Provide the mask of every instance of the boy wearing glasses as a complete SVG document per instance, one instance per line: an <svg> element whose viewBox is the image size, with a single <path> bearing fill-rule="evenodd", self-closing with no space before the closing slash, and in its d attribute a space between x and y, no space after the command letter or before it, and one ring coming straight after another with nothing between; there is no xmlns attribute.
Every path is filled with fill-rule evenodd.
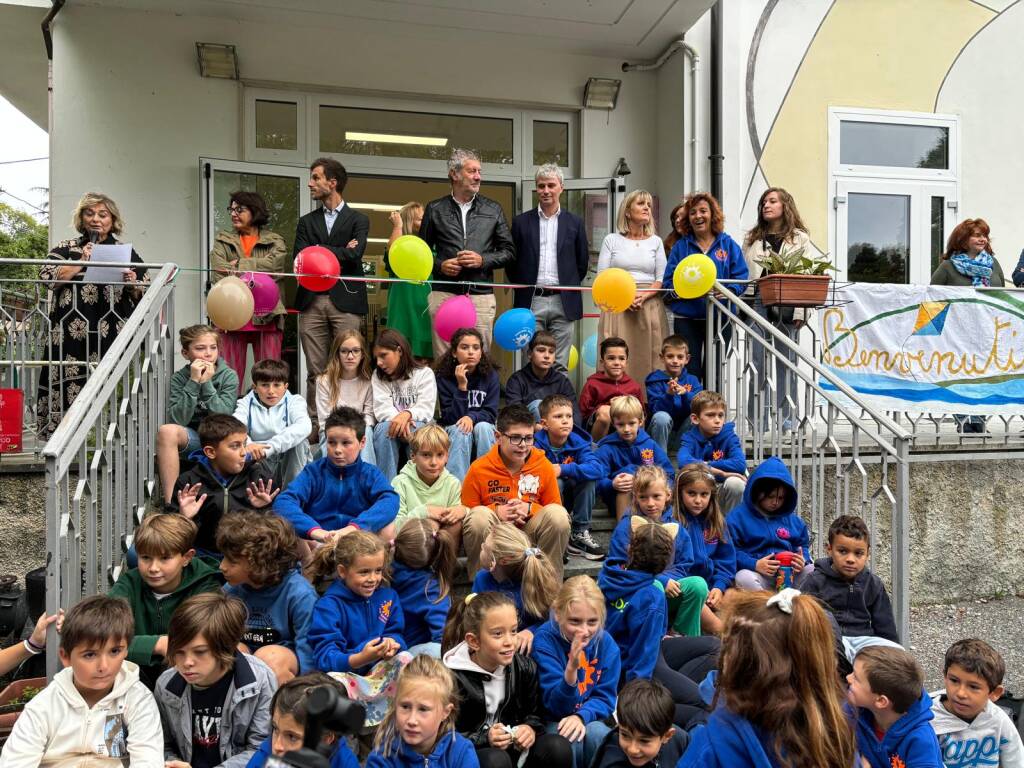
<svg viewBox="0 0 1024 768"><path fill-rule="evenodd" d="M480 549L492 526L499 521L512 523L521 528L535 545L547 555L561 580L563 559L570 532L570 517L562 504L554 471L543 450L534 447L534 416L524 404L508 405L499 411L496 427L497 442L489 452L472 463L463 482L461 501L470 510L463 522L463 537L467 560L467 571L473 575L479 568Z"/></svg>

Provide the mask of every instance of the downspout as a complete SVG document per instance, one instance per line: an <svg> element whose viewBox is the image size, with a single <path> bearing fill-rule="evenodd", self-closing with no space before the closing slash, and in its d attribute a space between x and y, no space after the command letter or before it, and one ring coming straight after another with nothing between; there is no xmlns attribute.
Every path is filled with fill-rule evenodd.
<svg viewBox="0 0 1024 768"><path fill-rule="evenodd" d="M47 82L48 120L47 125L48 145L51 139L54 119L53 100L54 83L53 76L53 43L51 31L51 25L67 0L53 0L51 7L41 25L42 32L47 55ZM53 165L51 161L48 165L48 193L50 197L50 204L47 209L52 213L53 207L52 203L53 197ZM52 156L52 151L48 154Z"/></svg>
<svg viewBox="0 0 1024 768"><path fill-rule="evenodd" d="M709 120L711 151L709 158L711 164L710 171L710 192L722 204L723 178L723 158L722 149L723 145L721 112L722 106L722 53L724 40L721 13L721 0L717 1L711 10L710 97L710 116Z"/></svg>
<svg viewBox="0 0 1024 768"><path fill-rule="evenodd" d="M690 161L689 165L690 177L690 192L696 191L697 185L698 131L698 122L697 117L699 101L698 96L698 78L700 57L698 51L691 45L685 41L685 36L682 36L670 44L660 56L652 61L635 63L623 62L622 67L622 72L641 71L649 71L658 69L677 51L682 50L685 56L689 56L691 63L690 71L692 99L690 136L687 143L686 131L684 126L683 135L684 144L689 143ZM686 95L684 87L682 97L682 103L685 112Z"/></svg>

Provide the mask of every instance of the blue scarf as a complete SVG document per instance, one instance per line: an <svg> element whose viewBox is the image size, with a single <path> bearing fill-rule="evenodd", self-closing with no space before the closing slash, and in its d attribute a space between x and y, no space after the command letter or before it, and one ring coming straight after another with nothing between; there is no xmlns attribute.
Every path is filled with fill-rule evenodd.
<svg viewBox="0 0 1024 768"><path fill-rule="evenodd" d="M950 260L957 271L964 276L972 278L972 285L976 287L989 287L993 264L993 256L983 251L973 258L965 253L959 253L952 256Z"/></svg>

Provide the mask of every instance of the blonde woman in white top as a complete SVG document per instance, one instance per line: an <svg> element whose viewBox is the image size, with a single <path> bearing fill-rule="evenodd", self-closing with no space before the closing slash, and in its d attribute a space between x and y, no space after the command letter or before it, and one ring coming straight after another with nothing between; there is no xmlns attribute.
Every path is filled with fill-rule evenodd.
<svg viewBox="0 0 1024 768"><path fill-rule="evenodd" d="M666 321L664 308L659 293L666 264L666 256L662 240L656 235L652 212L653 197L646 190L635 190L627 195L620 206L616 222L617 231L606 236L600 249L597 273L615 267L625 269L637 281L638 291L632 306L623 313L602 312L599 321L599 342L610 337L619 337L626 341L629 351L627 374L642 385L647 375L658 367L661 342L665 336Z"/></svg>

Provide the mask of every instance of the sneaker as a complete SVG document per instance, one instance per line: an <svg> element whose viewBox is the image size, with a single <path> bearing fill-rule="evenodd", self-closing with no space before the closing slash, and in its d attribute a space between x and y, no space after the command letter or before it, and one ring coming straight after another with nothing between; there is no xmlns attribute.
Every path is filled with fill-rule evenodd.
<svg viewBox="0 0 1024 768"><path fill-rule="evenodd" d="M605 559L606 553L593 539L589 530L585 530L581 532L572 534L568 543L567 549L568 553L577 556L581 556L589 560L599 561Z"/></svg>

